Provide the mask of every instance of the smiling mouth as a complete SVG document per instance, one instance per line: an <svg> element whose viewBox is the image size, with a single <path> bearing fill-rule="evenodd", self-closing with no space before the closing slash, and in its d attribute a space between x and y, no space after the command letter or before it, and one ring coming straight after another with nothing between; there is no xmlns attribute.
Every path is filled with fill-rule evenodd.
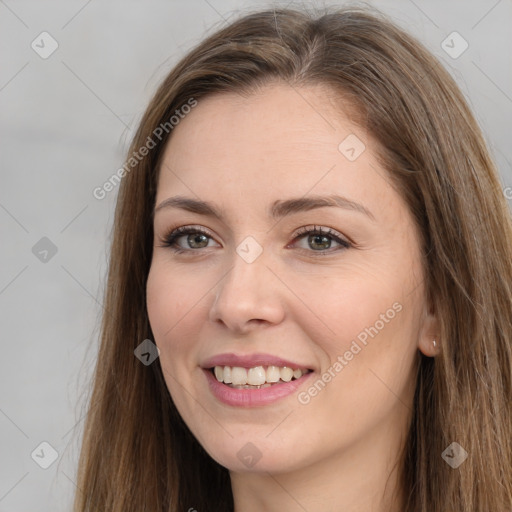
<svg viewBox="0 0 512 512"><path fill-rule="evenodd" d="M304 375L309 373L313 370L305 369L296 369L288 367L268 366L258 366L250 368L231 366L216 366L209 369L215 377L217 381L235 389L258 389L265 388L299 379Z"/></svg>

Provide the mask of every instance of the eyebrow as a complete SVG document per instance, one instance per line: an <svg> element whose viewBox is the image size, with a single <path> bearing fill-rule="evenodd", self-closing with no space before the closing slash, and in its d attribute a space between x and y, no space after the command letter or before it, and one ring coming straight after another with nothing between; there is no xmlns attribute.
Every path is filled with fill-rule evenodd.
<svg viewBox="0 0 512 512"><path fill-rule="evenodd" d="M377 221L371 211L361 204L339 195L329 195L327 196L312 196L275 201L270 208L269 215L272 219L277 219L297 213L325 207L336 207L354 211L361 213L369 217L373 222ZM224 216L212 203L182 196L175 196L164 200L154 209L153 216L162 209L171 208L179 208L197 214L214 217L222 221Z"/></svg>

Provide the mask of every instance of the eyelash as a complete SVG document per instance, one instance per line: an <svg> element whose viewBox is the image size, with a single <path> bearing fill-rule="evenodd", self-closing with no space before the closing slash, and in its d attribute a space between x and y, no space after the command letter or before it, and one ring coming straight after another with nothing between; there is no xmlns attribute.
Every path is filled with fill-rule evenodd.
<svg viewBox="0 0 512 512"><path fill-rule="evenodd" d="M342 246L333 251L329 249L314 251L315 250L301 249L302 250L320 256L328 255L333 253L353 247L352 243L340 237L339 234L330 228L325 229L315 226L312 229L310 225L298 230L294 237L294 243L297 239L307 235L322 235L332 239ZM206 230L200 227L188 226L184 226L171 230L161 240L162 244L158 247L167 247L177 254L197 252L201 249L184 249L176 246L176 241L182 236L188 234L203 234L209 238L213 238Z"/></svg>

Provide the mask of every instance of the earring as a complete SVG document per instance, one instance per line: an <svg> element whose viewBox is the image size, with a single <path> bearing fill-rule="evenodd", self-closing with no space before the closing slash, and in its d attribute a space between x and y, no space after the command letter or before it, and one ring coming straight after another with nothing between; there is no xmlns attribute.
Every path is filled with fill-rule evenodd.
<svg viewBox="0 0 512 512"><path fill-rule="evenodd" d="M433 345L435 349L436 347L436 340L433 340Z"/></svg>

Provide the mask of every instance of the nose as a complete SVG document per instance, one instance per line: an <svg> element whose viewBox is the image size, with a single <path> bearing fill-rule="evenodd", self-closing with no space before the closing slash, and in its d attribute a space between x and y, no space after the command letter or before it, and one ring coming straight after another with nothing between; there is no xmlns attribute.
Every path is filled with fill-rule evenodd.
<svg viewBox="0 0 512 512"><path fill-rule="evenodd" d="M246 261L234 251L232 266L218 284L215 291L215 298L210 309L209 317L210 321L220 323L237 334L249 332L259 325L268 324L277 324L282 321L285 315L283 304L282 284L267 265L269 263L264 252L254 261L250 263Z"/></svg>

